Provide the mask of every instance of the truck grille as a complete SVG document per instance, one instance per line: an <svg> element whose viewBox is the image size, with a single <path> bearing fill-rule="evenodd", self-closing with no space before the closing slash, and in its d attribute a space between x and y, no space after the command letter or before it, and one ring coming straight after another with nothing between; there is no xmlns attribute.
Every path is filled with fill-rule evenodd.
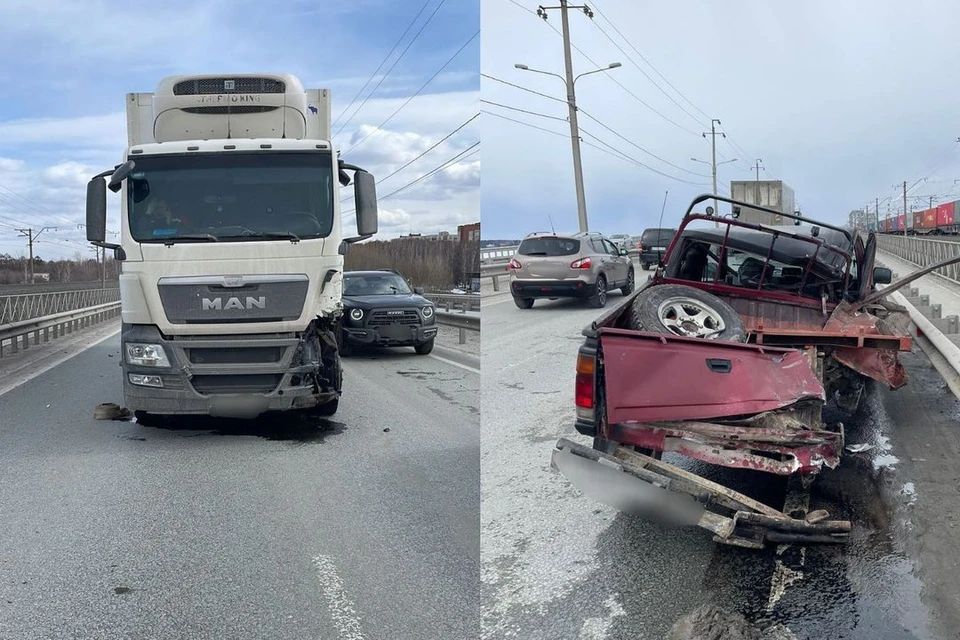
<svg viewBox="0 0 960 640"><path fill-rule="evenodd" d="M370 326L384 326L393 324L410 325L420 325L420 314L415 310L408 310L378 310L373 312L370 317L368 324Z"/></svg>
<svg viewBox="0 0 960 640"><path fill-rule="evenodd" d="M256 393L269 393L274 391L282 380L283 374L253 374L239 375L195 375L191 378L190 382L196 391L201 394Z"/></svg>
<svg viewBox="0 0 960 640"><path fill-rule="evenodd" d="M242 78L220 77L218 78L208 78L182 81L176 84L173 89L174 95L191 95L237 93L285 93L285 82L268 78ZM234 88L229 90L224 88L225 81L234 81Z"/></svg>

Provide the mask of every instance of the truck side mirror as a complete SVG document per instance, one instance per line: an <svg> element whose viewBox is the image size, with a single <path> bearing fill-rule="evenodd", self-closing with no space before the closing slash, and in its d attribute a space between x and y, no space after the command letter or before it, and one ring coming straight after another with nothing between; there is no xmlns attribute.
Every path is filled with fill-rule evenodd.
<svg viewBox="0 0 960 640"><path fill-rule="evenodd" d="M354 185L357 229L359 235L368 237L376 234L378 229L378 216L375 180L369 172L357 170L354 174Z"/></svg>
<svg viewBox="0 0 960 640"><path fill-rule="evenodd" d="M892 273L891 269L884 267L874 267L874 284L890 284L892 280Z"/></svg>
<svg viewBox="0 0 960 640"><path fill-rule="evenodd" d="M128 160L116 168L110 178L108 188L115 193L119 191L123 182L133 171L135 167L134 161Z"/></svg>
<svg viewBox="0 0 960 640"><path fill-rule="evenodd" d="M87 184L86 207L86 234L88 242L101 243L105 241L106 193L106 184L101 176L96 176Z"/></svg>

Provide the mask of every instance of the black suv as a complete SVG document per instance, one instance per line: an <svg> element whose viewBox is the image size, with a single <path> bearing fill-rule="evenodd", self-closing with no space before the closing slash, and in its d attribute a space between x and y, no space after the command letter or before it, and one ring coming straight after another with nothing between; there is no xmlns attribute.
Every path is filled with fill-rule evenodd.
<svg viewBox="0 0 960 640"><path fill-rule="evenodd" d="M643 231L638 248L641 265L644 270L649 270L652 265L658 265L663 258L676 233L677 229L655 228L651 228Z"/></svg>
<svg viewBox="0 0 960 640"><path fill-rule="evenodd" d="M348 357L356 346L413 346L417 354L426 355L432 351L437 333L435 304L421 296L422 289L412 290L403 276L395 270L380 270L376 271L348 271L343 274L343 302L344 308L340 340L340 354Z"/></svg>

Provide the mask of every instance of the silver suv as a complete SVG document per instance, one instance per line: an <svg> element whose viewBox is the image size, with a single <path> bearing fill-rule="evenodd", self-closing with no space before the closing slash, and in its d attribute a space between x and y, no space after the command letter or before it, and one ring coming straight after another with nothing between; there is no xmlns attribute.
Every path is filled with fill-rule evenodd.
<svg viewBox="0 0 960 640"><path fill-rule="evenodd" d="M626 249L620 248L599 233L579 233L568 235L537 233L524 238L507 268L513 272L511 292L517 306L522 309L531 309L536 298L578 297L587 299L591 306L599 308L606 305L608 291L619 288L625 296L633 291L635 281L634 268Z"/></svg>

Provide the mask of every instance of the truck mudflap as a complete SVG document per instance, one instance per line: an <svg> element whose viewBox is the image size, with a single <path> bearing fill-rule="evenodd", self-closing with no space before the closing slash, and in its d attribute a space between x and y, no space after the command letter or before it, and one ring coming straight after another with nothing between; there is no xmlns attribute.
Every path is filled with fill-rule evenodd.
<svg viewBox="0 0 960 640"><path fill-rule="evenodd" d="M558 471L578 490L602 504L669 526L698 526L711 532L715 542L759 550L769 544L794 543L845 543L851 529L851 522L828 520L829 514L823 510L813 511L804 519L797 519L736 491L624 446L616 445L610 453L605 453L561 437L552 453L551 466Z"/></svg>

